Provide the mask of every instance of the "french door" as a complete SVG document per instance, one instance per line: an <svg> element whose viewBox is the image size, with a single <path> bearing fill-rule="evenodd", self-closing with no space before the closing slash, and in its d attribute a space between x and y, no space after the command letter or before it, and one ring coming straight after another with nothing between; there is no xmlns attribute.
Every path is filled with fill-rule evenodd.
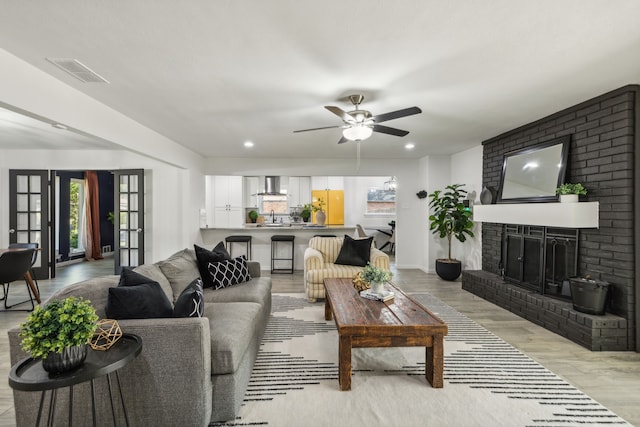
<svg viewBox="0 0 640 427"><path fill-rule="evenodd" d="M115 255L115 273L119 275L122 267L144 265L144 170L139 168L134 170L114 170L114 199Z"/></svg>
<svg viewBox="0 0 640 427"><path fill-rule="evenodd" d="M38 243L40 249L33 269L37 278L47 280L50 276L50 214L49 199L50 189L49 172L45 170L9 170L9 243Z"/></svg>

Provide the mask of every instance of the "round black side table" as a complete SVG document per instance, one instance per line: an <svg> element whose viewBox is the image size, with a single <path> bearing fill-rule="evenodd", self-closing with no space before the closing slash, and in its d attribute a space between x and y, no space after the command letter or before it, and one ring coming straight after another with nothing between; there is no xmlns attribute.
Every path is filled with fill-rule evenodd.
<svg viewBox="0 0 640 427"><path fill-rule="evenodd" d="M9 376L9 385L14 389L22 391L42 391L36 424L39 426L45 401L45 393L50 389L49 410L47 425L53 425L56 395L57 389L64 387L69 387L69 425L72 425L73 411L73 386L87 381L91 381L91 390L93 425L97 425L95 402L96 400L94 385L94 380L102 376L106 376L114 425L117 425L114 403L113 389L110 374L115 373L117 388L126 424L129 427L129 421L120 385L118 370L125 366L137 357L142 349L142 339L137 335L125 333L112 347L105 351L100 351L89 348L84 364L71 371L58 374L51 374L43 369L41 359L27 358L19 362L12 367Z"/></svg>

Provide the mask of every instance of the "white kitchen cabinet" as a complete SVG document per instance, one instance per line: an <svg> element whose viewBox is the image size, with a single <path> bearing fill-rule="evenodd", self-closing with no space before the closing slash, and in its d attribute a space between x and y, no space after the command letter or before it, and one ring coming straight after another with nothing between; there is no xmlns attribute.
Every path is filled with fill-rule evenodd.
<svg viewBox="0 0 640 427"><path fill-rule="evenodd" d="M212 203L208 203L213 212L213 227L239 227L244 223L243 192L243 177L239 176L213 176L209 181L212 188Z"/></svg>
<svg viewBox="0 0 640 427"><path fill-rule="evenodd" d="M240 207L214 207L214 223L215 227L219 228L238 227L242 227L244 220L244 209Z"/></svg>
<svg viewBox="0 0 640 427"><path fill-rule="evenodd" d="M235 207L243 207L243 178L240 176L214 176L214 207L221 207L226 206Z"/></svg>
<svg viewBox="0 0 640 427"><path fill-rule="evenodd" d="M317 190L344 190L344 178L341 176L312 176L311 179L311 188Z"/></svg>
<svg viewBox="0 0 640 427"><path fill-rule="evenodd" d="M291 207L302 206L311 203L311 177L299 176L301 177L289 177L289 185L288 189L289 201L289 206Z"/></svg>
<svg viewBox="0 0 640 427"><path fill-rule="evenodd" d="M257 194L259 191L259 177L255 176L245 176L244 179L244 197L245 199L244 206L248 208L258 208L258 198Z"/></svg>

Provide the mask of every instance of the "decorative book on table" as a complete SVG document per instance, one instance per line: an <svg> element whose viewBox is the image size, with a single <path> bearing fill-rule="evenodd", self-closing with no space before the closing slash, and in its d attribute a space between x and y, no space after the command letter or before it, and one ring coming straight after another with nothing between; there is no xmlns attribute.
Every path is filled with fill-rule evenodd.
<svg viewBox="0 0 640 427"><path fill-rule="evenodd" d="M371 289L367 289L360 292L360 296L369 299L380 301L388 301L394 299L394 292L385 290L379 293L372 292Z"/></svg>

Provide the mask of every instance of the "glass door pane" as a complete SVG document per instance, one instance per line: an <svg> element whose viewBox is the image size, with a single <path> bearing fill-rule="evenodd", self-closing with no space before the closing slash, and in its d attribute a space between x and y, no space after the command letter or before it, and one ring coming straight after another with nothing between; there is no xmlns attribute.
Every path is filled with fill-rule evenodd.
<svg viewBox="0 0 640 427"><path fill-rule="evenodd" d="M118 184L115 196L115 207L117 211L114 216L115 222L114 226L119 233L119 237L116 242L115 273L119 274L122 267L134 267L144 263L144 170L122 170L114 172L115 178Z"/></svg>

